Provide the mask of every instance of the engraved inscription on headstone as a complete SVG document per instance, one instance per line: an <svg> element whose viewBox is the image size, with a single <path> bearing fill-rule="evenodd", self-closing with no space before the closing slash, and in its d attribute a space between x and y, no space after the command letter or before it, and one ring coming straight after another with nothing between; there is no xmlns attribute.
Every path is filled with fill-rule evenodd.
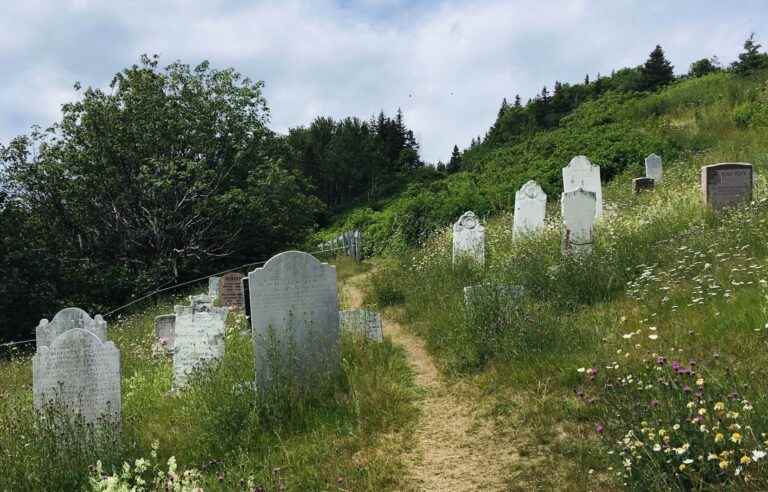
<svg viewBox="0 0 768 492"><path fill-rule="evenodd" d="M260 391L267 391L286 377L294 379L300 386L311 388L314 381L340 369L340 351L339 340L340 332L335 267L319 261L310 254L297 251L287 251L272 257L264 266L249 273L249 284L251 304L251 320L255 357L256 383Z"/></svg>
<svg viewBox="0 0 768 492"><path fill-rule="evenodd" d="M175 338L175 314L159 315L155 319L155 336L165 350L172 351L174 346Z"/></svg>
<svg viewBox="0 0 768 492"><path fill-rule="evenodd" d="M469 211L462 215L453 227L453 262L454 264L462 258L469 258L480 264L484 264L485 242L485 230L478 219L473 212Z"/></svg>
<svg viewBox="0 0 768 492"><path fill-rule="evenodd" d="M59 335L70 329L77 328L92 332L102 341L106 341L106 323L101 315L96 315L93 319L82 309L75 307L71 307L60 310L50 322L46 319L42 319L39 323L36 329L36 343L38 347L43 346L49 346L52 341Z"/></svg>
<svg viewBox="0 0 768 492"><path fill-rule="evenodd" d="M633 179L633 192L636 194L646 190L652 190L655 185L655 180L647 177L642 177Z"/></svg>
<svg viewBox="0 0 768 492"><path fill-rule="evenodd" d="M653 153L646 157L645 162L645 177L652 179L657 183L659 183L662 181L663 173L662 161L661 157Z"/></svg>
<svg viewBox="0 0 768 492"><path fill-rule="evenodd" d="M191 306L175 306L175 338L173 348L174 382L174 388L181 388L186 384L189 374L196 368L212 360L220 358L224 355L225 345L224 339L225 331L225 323L229 309L225 307L213 307L203 304L195 304Z"/></svg>
<svg viewBox="0 0 768 492"><path fill-rule="evenodd" d="M113 343L108 341L104 342L91 332L80 328L75 328L62 333L53 339L49 346L40 346L32 360L34 405L38 410L50 402L63 405L74 414L80 414L87 423L96 423L101 419L106 422L119 423L121 411L121 394L120 353Z"/></svg>
<svg viewBox="0 0 768 492"><path fill-rule="evenodd" d="M564 254L584 254L592 252L593 242L593 230L595 219L596 197L594 192L578 189L574 191L561 193L561 210L563 221L563 237L562 246Z"/></svg>
<svg viewBox="0 0 768 492"><path fill-rule="evenodd" d="M581 155L573 158L568 165L562 169L563 179L563 189L565 193L575 191L580 188L594 193L596 202L595 215L596 219L602 216L603 210L602 190L600 172L600 167L591 163L587 157Z"/></svg>
<svg viewBox="0 0 768 492"><path fill-rule="evenodd" d="M546 204L547 196L538 184L531 179L516 192L513 229L513 236L514 238L535 233L544 227L544 223L546 211Z"/></svg>
<svg viewBox="0 0 768 492"><path fill-rule="evenodd" d="M339 312L340 322L342 329L379 342L383 341L382 321L379 313L373 311L362 309L353 309L351 310L344 310Z"/></svg>
<svg viewBox="0 0 768 492"><path fill-rule="evenodd" d="M219 284L219 297L221 301L221 305L230 307L234 309L243 309L242 281L243 275L238 272L230 272L221 277L221 280Z"/></svg>
<svg viewBox="0 0 768 492"><path fill-rule="evenodd" d="M710 206L713 210L717 211L727 207L750 202L752 198L753 180L753 168L751 164L745 163L722 163L701 167L702 200L705 206Z"/></svg>
<svg viewBox="0 0 768 492"><path fill-rule="evenodd" d="M208 296L214 300L219 297L219 284L222 277L213 276L208 278L209 283L208 286Z"/></svg>

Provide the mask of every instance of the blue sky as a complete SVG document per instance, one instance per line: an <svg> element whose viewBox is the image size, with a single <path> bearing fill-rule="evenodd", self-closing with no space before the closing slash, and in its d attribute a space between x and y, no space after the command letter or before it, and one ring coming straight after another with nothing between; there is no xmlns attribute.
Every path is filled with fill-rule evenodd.
<svg viewBox="0 0 768 492"><path fill-rule="evenodd" d="M343 116L352 115L366 118L382 109L391 115L400 107L422 146L422 155L427 161L447 160L454 143L464 148L473 137L483 134L493 122L502 98L531 97L555 81L580 82L585 74L608 73L613 69L642 63L657 42L663 46L678 73L685 72L692 60L717 55L724 64L735 59L745 38L754 30L759 40L768 40L768 1L736 1L524 0L514 1L294 0L249 2L241 0L174 1L0 0L0 143L27 131L35 123L45 127L59 118L61 104L75 99L74 82L106 88L115 72L137 61L141 53L159 53L163 63L178 60L194 65L207 58L217 68L233 67L250 78L263 80L271 114L271 127L280 132L309 122L318 115Z"/></svg>

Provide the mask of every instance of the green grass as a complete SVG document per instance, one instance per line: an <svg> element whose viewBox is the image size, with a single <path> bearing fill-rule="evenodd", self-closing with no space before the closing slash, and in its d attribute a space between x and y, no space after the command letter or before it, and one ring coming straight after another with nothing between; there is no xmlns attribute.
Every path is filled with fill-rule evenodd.
<svg viewBox="0 0 768 492"><path fill-rule="evenodd" d="M21 354L0 362L0 470L0 490L77 490L86 486L97 462L101 460L103 472L110 475L121 470L125 461L132 467L130 483L136 484L137 475L150 480L160 470L168 471L167 461L173 456L178 473L196 469L195 482L207 490L245 490L248 484L271 490L398 490L404 486L398 459L376 452L382 435L408 425L416 416L414 384L403 352L389 342L375 343L345 335L342 340L342 372L312 394L275 394L269 399L257 399L247 383L253 380L253 350L250 338L240 334L246 322L241 314L229 314L225 356L220 363L195 373L185 391L171 393L172 360L154 350L153 324L155 315L171 312L171 303L163 303L109 325L108 334L122 352L123 425L118 439L103 447L98 439L86 440L87 429L74 423L64 447L54 444L64 437L39 421L32 407L31 368L30 357ZM338 266L339 278L344 279L367 268L341 259ZM137 459L152 461L145 471L134 469Z"/></svg>
<svg viewBox="0 0 768 492"><path fill-rule="evenodd" d="M614 109L617 118L654 118L656 129L681 150L675 159L666 159L664 181L651 193L632 195L630 179L639 174L639 165L620 172L604 191L608 213L597 229L594 254L581 260L561 256L557 206L552 203L549 227L536 237L512 242L510 214L504 212L489 219L486 231L486 267L451 264L450 229L440 229L421 246L391 259L373 275L370 301L381 305L403 305L406 325L424 338L447 375L472 382L482 390L500 426L527 436L521 454L536 457L536 465L510 470L510 480L522 488L667 490L768 489L767 459L754 460L768 445L768 328L768 189L768 128L758 125L743 126L734 114L756 84L724 74L679 84L655 95L630 99ZM702 165L737 161L753 162L759 177L755 203L716 216L700 206L698 170ZM519 302L490 295L480 302L480 317L465 308L462 287L485 283L523 286L525 294Z"/></svg>

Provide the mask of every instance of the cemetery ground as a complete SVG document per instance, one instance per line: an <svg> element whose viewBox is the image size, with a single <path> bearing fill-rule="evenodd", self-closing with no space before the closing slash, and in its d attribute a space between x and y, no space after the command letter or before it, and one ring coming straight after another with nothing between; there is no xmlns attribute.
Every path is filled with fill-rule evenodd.
<svg viewBox="0 0 768 492"><path fill-rule="evenodd" d="M464 263L452 266L451 233L447 228L426 241L424 246L381 264L371 277L369 302L399 314L398 321L424 340L442 373L454 384L465 387L484 417L494 423L496 434L509 436L509 445L519 457L504 470L507 487L514 490L712 489L761 490L768 488L768 307L768 205L764 164L764 133L745 132L737 136L741 147L728 145L695 154L665 167L664 181L651 192L632 194L630 172L618 177L605 189L606 211L595 232L596 243L592 255L562 256L558 204L551 204L549 227L539 236L512 241L511 216L492 218L487 225L485 267ZM700 206L699 170L702 165L725 161L756 162L758 178L754 203L716 215ZM524 294L518 301L489 288L485 297L465 306L463 287L480 284L523 286Z"/></svg>
<svg viewBox="0 0 768 492"><path fill-rule="evenodd" d="M90 487L88 479L99 479L101 474L128 477L123 481L132 485L151 484L161 472L210 490L290 490L362 490L407 488L399 456L409 434L403 431L415 422L417 392L403 350L389 342L379 343L345 335L342 346L343 372L325 391L302 398L289 394L274 394L266 401L257 401L252 388L245 383L253 380L253 350L250 338L240 333L247 327L244 316L231 313L227 323L226 354L221 363L196 373L185 390L171 394L173 370L171 359L154 347L154 316L171 311L175 299L167 299L153 307L108 324L109 335L121 351L123 380L123 423L120 437L104 436L105 441L87 439L89 431L79 422L45 425L54 415L38 422L33 411L30 356L21 353L1 362L3 377L0 384L0 490L79 490ZM346 259L338 260L339 283L364 268ZM392 450L383 453L380 441ZM348 302L342 294L340 301L343 308ZM92 487L101 491L105 483ZM101 461L101 471L94 466Z"/></svg>

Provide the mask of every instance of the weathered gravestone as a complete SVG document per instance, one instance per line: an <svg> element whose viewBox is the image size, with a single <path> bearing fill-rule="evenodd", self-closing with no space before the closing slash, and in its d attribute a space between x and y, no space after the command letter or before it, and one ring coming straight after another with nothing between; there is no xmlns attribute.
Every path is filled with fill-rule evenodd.
<svg viewBox="0 0 768 492"><path fill-rule="evenodd" d="M591 163L587 157L581 155L573 158L568 165L568 166L562 169L563 177L563 186L564 192L572 192L581 189L594 193L596 202L595 213L596 218L601 217L603 212L602 185L601 187L600 167Z"/></svg>
<svg viewBox="0 0 768 492"><path fill-rule="evenodd" d="M243 305L246 319L250 319L251 314L250 299L249 281L247 276L244 276L241 280L242 303Z"/></svg>
<svg viewBox="0 0 768 492"><path fill-rule="evenodd" d="M34 407L40 409L50 403L63 406L74 415L81 415L85 422L95 424L99 422L119 424L121 416L121 388L120 355L119 351L112 342L102 340L90 331L78 328L74 328L65 331L54 338L48 346L39 346L32 360Z"/></svg>
<svg viewBox="0 0 768 492"><path fill-rule="evenodd" d="M189 296L189 301L191 306L198 305L204 305L208 307L213 307L213 298L206 294L198 294Z"/></svg>
<svg viewBox="0 0 768 492"><path fill-rule="evenodd" d="M163 348L167 351L172 351L175 343L175 314L159 315L155 319L155 335Z"/></svg>
<svg viewBox="0 0 768 492"><path fill-rule="evenodd" d="M319 261L310 254L297 251L287 251L272 257L264 266L249 273L249 282L251 310L251 320L255 357L256 385L264 393L289 378L303 388L310 388L320 379L339 370L340 364L340 331L335 267Z"/></svg>
<svg viewBox="0 0 768 492"><path fill-rule="evenodd" d="M465 308L472 310L477 309L487 303L500 304L512 304L517 302L522 298L524 291L523 287L518 285L485 283L477 285L467 286L463 288Z"/></svg>
<svg viewBox="0 0 768 492"><path fill-rule="evenodd" d="M215 300L219 297L219 289L221 277L213 276L208 278L209 283L208 286L208 296Z"/></svg>
<svg viewBox="0 0 768 492"><path fill-rule="evenodd" d="M190 373L196 368L200 367L211 361L221 358L224 354L225 348L225 323L229 309L225 307L213 307L208 304L200 303L189 306L175 306L175 336L173 348L174 388L180 388L186 385Z"/></svg>
<svg viewBox="0 0 768 492"><path fill-rule="evenodd" d="M219 297L221 301L221 305L236 309L243 309L242 277L244 276L238 272L231 272L222 276L219 287Z"/></svg>
<svg viewBox="0 0 768 492"><path fill-rule="evenodd" d="M484 264L485 242L485 230L478 219L473 212L469 211L462 215L453 227L453 262L454 264L462 258L469 258L480 264Z"/></svg>
<svg viewBox="0 0 768 492"><path fill-rule="evenodd" d="M654 189L655 183L654 179L646 177L642 177L633 179L633 191L635 194L639 193L643 191L650 190Z"/></svg>
<svg viewBox="0 0 768 492"><path fill-rule="evenodd" d="M513 229L513 238L535 233L544 227L544 223L546 211L546 204L547 196L538 184L534 181L530 180L522 186L520 190L516 192Z"/></svg>
<svg viewBox="0 0 768 492"><path fill-rule="evenodd" d="M580 188L574 191L561 193L561 211L563 222L563 233L562 248L564 254L587 254L592 252L593 244L593 229L595 221L596 198L595 193Z"/></svg>
<svg viewBox="0 0 768 492"><path fill-rule="evenodd" d="M100 314L92 318L82 309L75 307L70 307L59 311L50 322L46 319L42 319L36 328L36 344L38 347L43 346L49 346L53 340L59 335L70 329L77 328L91 332L101 340L106 342L106 323Z"/></svg>
<svg viewBox="0 0 768 492"><path fill-rule="evenodd" d="M662 161L661 157L653 153L646 157L645 162L645 177L652 179L657 183L661 183L663 176L663 170Z"/></svg>
<svg viewBox="0 0 768 492"><path fill-rule="evenodd" d="M382 321L379 313L363 309L354 309L352 310L344 310L339 312L340 320L340 324L343 329L375 341L383 341Z"/></svg>
<svg viewBox="0 0 768 492"><path fill-rule="evenodd" d="M727 207L747 203L752 200L753 180L753 168L751 164L745 163L721 163L702 167L701 176L702 200L705 206L708 206L717 211Z"/></svg>

